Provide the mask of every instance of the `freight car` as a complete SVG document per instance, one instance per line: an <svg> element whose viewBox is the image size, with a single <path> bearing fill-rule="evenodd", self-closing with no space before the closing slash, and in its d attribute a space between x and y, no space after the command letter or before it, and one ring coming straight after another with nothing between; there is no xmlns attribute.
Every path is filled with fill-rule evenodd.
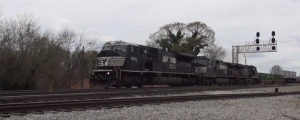
<svg viewBox="0 0 300 120"><path fill-rule="evenodd" d="M296 83L300 83L300 76L296 78Z"/></svg>
<svg viewBox="0 0 300 120"><path fill-rule="evenodd" d="M113 86L117 88L124 86L130 88L133 86L141 87L144 85L168 85L173 86L196 85L212 85L216 84L220 85L247 84L256 84L258 83L256 67L247 65L235 64L225 62L216 60L211 60L204 57L197 57L193 55L177 52L169 52L161 49L120 41L111 41L104 44L102 49L97 56L98 61L97 65L97 69L93 70L91 79L89 80L92 87L100 86L106 88Z"/></svg>
<svg viewBox="0 0 300 120"><path fill-rule="evenodd" d="M285 70L283 71L284 75L284 78L287 84L288 83L295 83L296 81L296 72L292 71L289 71Z"/></svg>
<svg viewBox="0 0 300 120"><path fill-rule="evenodd" d="M285 81L283 77L283 75L279 75L264 73L258 73L258 79L261 83L268 84L283 84Z"/></svg>

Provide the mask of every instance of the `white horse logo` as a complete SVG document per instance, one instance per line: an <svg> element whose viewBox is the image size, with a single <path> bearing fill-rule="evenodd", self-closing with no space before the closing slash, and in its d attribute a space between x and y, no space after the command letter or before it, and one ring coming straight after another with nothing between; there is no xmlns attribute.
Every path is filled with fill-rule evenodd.
<svg viewBox="0 0 300 120"><path fill-rule="evenodd" d="M108 59L109 58L104 58L103 60L103 64L106 66L108 66L108 62L109 64Z"/></svg>

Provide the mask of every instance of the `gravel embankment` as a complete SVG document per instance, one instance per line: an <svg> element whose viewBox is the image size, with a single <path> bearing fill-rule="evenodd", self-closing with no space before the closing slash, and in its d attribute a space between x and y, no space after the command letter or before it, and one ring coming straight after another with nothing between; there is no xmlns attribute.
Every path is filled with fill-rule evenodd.
<svg viewBox="0 0 300 120"><path fill-rule="evenodd" d="M153 96L157 97L170 96L177 96L194 95L199 95L216 94L228 94L245 93L253 93L270 92L274 92L275 90L275 88L279 88L279 92L285 92L300 91L300 86L289 86L285 87L277 87L263 88L259 88L243 89L232 90L220 91L211 91L195 92L190 92L182 94L172 94L156 95L151 95L151 97ZM146 97L149 95L134 95L129 97L132 98L137 98ZM130 98L128 97L114 97L112 98L109 99L128 98Z"/></svg>
<svg viewBox="0 0 300 120"><path fill-rule="evenodd" d="M132 107L107 109L97 110L77 111L69 112L49 113L41 115L35 114L31 114L23 116L13 116L4 120L176 120L193 120L197 119L206 120L218 119L223 120L292 120L290 119L299 120L300 118L300 96L281 96L279 97L258 98L242 99L223 100L205 101L197 101L178 103L174 103L155 105L133 106Z"/></svg>
<svg viewBox="0 0 300 120"><path fill-rule="evenodd" d="M154 105L135 106L123 108L117 108L97 110L77 111L68 112L48 113L40 115L38 114L30 114L23 116L13 116L4 120L58 120L56 119L63 120L67 119L72 120L122 120L171 120L175 119L178 120L180 119L189 120L199 119L204 120L218 119L227 120L227 119L234 120L263 120L292 120L300 120L300 95L296 96L286 96L262 98L238 99L226 100L204 101L199 101ZM273 92L275 88L262 88L244 89L224 91L209 91L199 92L180 94L171 94L166 96L182 95L190 95L213 94L223 94L242 93ZM279 92L283 92L300 91L300 86L291 86L287 87L279 87ZM157 96L165 96L167 95L154 95ZM144 97L142 96L134 96L137 97Z"/></svg>

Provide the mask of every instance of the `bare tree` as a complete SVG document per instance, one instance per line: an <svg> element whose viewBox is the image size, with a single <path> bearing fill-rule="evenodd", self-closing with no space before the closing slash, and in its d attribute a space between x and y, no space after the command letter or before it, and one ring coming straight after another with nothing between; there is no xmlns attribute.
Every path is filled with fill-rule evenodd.
<svg viewBox="0 0 300 120"><path fill-rule="evenodd" d="M74 32L76 31L68 28L63 29L59 34L60 38L64 39L65 43L62 48L67 51L63 55L63 59L62 66L61 66L64 73L62 79L66 80L65 81L64 87L70 88L71 86L80 80L79 78L87 77L87 72L88 70L86 65L84 64L86 63L84 53L84 49L89 50L95 43L95 39L97 38L85 38L84 36L84 32L80 33Z"/></svg>
<svg viewBox="0 0 300 120"><path fill-rule="evenodd" d="M282 67L278 65L276 65L272 66L272 68L270 70L270 74L282 75L283 71Z"/></svg>
<svg viewBox="0 0 300 120"><path fill-rule="evenodd" d="M183 32L185 28L185 24L184 23L176 22L174 23L167 24L161 27L160 28L157 32L154 33L149 35L150 40L145 42L147 43L146 44L152 47L159 47L165 50L170 50L174 49L172 46L180 43L183 37L184 37L184 33Z"/></svg>
<svg viewBox="0 0 300 120"><path fill-rule="evenodd" d="M0 81L1 89L17 89L54 88L67 88L75 82L88 75L88 63L84 55L85 51L83 49L89 50L94 45L96 38L87 38L84 36L84 32L80 33L66 28L57 34L51 30L42 31L40 25L38 25L37 20L31 15L26 14L22 16L17 16L17 18L3 19L0 20L0 55L1 53L0 62Z"/></svg>
<svg viewBox="0 0 300 120"><path fill-rule="evenodd" d="M220 60L224 59L224 58L226 55L226 53L222 46L219 46L217 42L213 44L208 46L205 48L204 49L202 53L203 55L212 60Z"/></svg>
<svg viewBox="0 0 300 120"><path fill-rule="evenodd" d="M31 89L36 88L37 80L42 76L41 72L45 71L44 64L47 64L55 53L56 50L52 47L58 46L62 43L59 40L51 39L52 33L51 31L41 32L41 26L37 24L37 20L32 16L34 15L26 14L25 15L16 17L18 19L7 19L1 20L0 25L1 29L0 42L0 51L1 55L6 56L0 58L0 63L1 67L0 74L6 78L8 86L13 86L18 87L18 85L20 89Z"/></svg>
<svg viewBox="0 0 300 120"><path fill-rule="evenodd" d="M185 30L186 28L187 33L187 37L194 38L198 41L197 42L206 44L210 44L210 45L214 43L215 41L215 33L212 28L211 28L204 23L203 23L199 21L195 21L197 22L192 22L186 25Z"/></svg>
<svg viewBox="0 0 300 120"><path fill-rule="evenodd" d="M149 40L145 43L149 46L150 46L158 48L159 47L165 50L166 49L171 50L177 52L183 52L192 54L196 55L199 54L200 50L209 45L212 46L215 40L214 34L215 35L214 31L208 26L204 23L197 21L196 22L192 22L187 24L178 22L173 23L165 25L158 30L158 31L154 33L149 36L150 40Z"/></svg>

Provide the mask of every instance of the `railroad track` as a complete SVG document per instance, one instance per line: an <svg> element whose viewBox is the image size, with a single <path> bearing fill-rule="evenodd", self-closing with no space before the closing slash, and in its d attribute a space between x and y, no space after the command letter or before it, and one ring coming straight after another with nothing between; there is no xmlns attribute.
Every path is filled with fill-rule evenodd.
<svg viewBox="0 0 300 120"><path fill-rule="evenodd" d="M38 90L18 90L4 91L0 91L0 97L9 96L15 96L26 95L30 95L49 94L57 94L76 93L80 93L93 92L97 92L101 91L105 92L118 91L127 91L146 90L150 90L155 89L159 90L168 89L187 89L202 88L206 89L210 88L212 89L222 87L242 87L249 88L254 87L252 88L263 87L271 87L290 86L297 86L294 84L290 84L292 85L264 85L246 86L205 86L187 87L152 87L142 88L124 89L63 89L45 90L46 89Z"/></svg>
<svg viewBox="0 0 300 120"><path fill-rule="evenodd" d="M125 91L123 90L129 91L140 90L157 89L167 89L167 87L153 87L153 88L148 87L146 88L141 88L125 89L61 89L47 90L41 89L43 90L20 90L4 91L0 91L0 97L7 96L14 96L25 95L29 95L46 94L50 94L67 93L74 93L74 92L78 93L89 92L106 91L106 92L111 91ZM174 89L176 89L175 87ZM169 88L170 90L170 87Z"/></svg>
<svg viewBox="0 0 300 120"><path fill-rule="evenodd" d="M157 97L132 98L120 99L109 99L93 100L89 100L67 101L46 102L26 103L4 104L0 105L0 112L2 117L9 117L11 113L12 114L17 113L15 114L37 113L44 113L44 111L51 110L64 111L79 110L77 109L82 110L82 108L89 109L97 109L117 107L120 108L120 107L138 105L153 103L160 104L160 103L169 102L175 102L192 101L196 100L227 99L245 98L258 97L269 97L273 96L292 95L299 95L300 91L296 92L282 92L262 93L258 93L236 94L224 94L204 95L182 96Z"/></svg>
<svg viewBox="0 0 300 120"><path fill-rule="evenodd" d="M128 97L138 95L148 96L152 95L171 94L176 94L190 92L199 92L206 91L225 90L244 89L255 88L259 88L264 87L262 88L271 87L283 87L280 85L270 85L264 86L266 85L262 86L227 86L195 87L187 87L175 88L145 89L138 89L134 90L130 89L127 89L127 91L123 90L103 91L83 91L79 92L75 91L53 92L45 92L48 94L36 94L33 92L29 94L30 93L24 95L14 94L6 96L1 96L0 99L0 104L13 103L27 102L48 101L68 101L72 100L93 99L102 99L116 97Z"/></svg>

